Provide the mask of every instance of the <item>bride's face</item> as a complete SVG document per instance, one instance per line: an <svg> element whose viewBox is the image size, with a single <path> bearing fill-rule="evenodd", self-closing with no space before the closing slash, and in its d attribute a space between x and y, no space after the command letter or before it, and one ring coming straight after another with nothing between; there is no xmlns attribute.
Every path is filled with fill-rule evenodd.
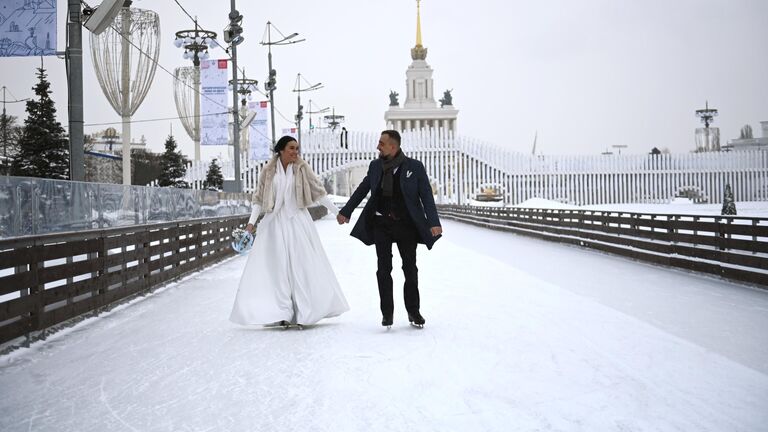
<svg viewBox="0 0 768 432"><path fill-rule="evenodd" d="M288 164L294 162L298 159L299 149L299 144L295 141L290 141L280 153L280 158L283 163Z"/></svg>

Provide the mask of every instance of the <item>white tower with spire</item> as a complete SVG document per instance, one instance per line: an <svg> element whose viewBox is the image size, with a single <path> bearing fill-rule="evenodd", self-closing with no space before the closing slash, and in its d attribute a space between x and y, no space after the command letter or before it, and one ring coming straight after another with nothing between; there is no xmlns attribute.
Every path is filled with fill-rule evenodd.
<svg viewBox="0 0 768 432"><path fill-rule="evenodd" d="M406 85L405 102L401 108L396 94L390 94L390 107L385 113L385 120L387 128L402 131L429 129L441 129L455 133L458 110L454 109L449 90L443 93L440 108L436 104L434 90L433 69L426 63L427 48L423 46L420 19L420 0L417 1L416 45L411 49L411 57L413 61L406 71Z"/></svg>

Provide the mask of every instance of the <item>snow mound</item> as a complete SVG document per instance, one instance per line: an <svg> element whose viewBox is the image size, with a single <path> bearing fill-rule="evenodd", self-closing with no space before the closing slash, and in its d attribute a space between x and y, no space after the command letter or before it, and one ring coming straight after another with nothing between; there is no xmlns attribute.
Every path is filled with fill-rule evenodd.
<svg viewBox="0 0 768 432"><path fill-rule="evenodd" d="M548 209L576 209L579 207L555 201L549 200L541 198L531 198L523 202L511 207L533 208Z"/></svg>

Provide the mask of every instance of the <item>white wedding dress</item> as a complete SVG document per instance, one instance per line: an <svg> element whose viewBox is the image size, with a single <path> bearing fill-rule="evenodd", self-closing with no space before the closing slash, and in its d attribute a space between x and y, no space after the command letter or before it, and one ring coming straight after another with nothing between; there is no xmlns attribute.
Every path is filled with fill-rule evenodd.
<svg viewBox="0 0 768 432"><path fill-rule="evenodd" d="M347 311L349 307L326 255L308 210L297 206L292 164L285 170L278 160L273 185L275 197L274 211L266 214L257 227L254 244L248 256L246 265L242 275L230 319L234 323L246 325L258 324L267 325L286 321L290 323L306 325L313 324L324 318L337 316ZM339 211L327 196L318 201L334 214ZM255 204L249 224L255 221L261 210L260 206Z"/></svg>

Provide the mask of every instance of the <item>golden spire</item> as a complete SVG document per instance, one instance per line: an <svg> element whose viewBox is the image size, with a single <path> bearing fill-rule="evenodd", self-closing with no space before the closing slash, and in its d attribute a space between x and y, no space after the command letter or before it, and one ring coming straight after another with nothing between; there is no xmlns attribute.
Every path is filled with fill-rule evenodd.
<svg viewBox="0 0 768 432"><path fill-rule="evenodd" d="M427 53L427 49L423 47L422 42L421 32L420 17L420 0L416 0L417 4L417 22L416 39L416 43L415 47L411 49L411 55L413 60L425 60Z"/></svg>
<svg viewBox="0 0 768 432"><path fill-rule="evenodd" d="M421 47L422 45L421 31L420 18L420 1L422 0L416 0L417 4L417 21L416 42L416 46Z"/></svg>

